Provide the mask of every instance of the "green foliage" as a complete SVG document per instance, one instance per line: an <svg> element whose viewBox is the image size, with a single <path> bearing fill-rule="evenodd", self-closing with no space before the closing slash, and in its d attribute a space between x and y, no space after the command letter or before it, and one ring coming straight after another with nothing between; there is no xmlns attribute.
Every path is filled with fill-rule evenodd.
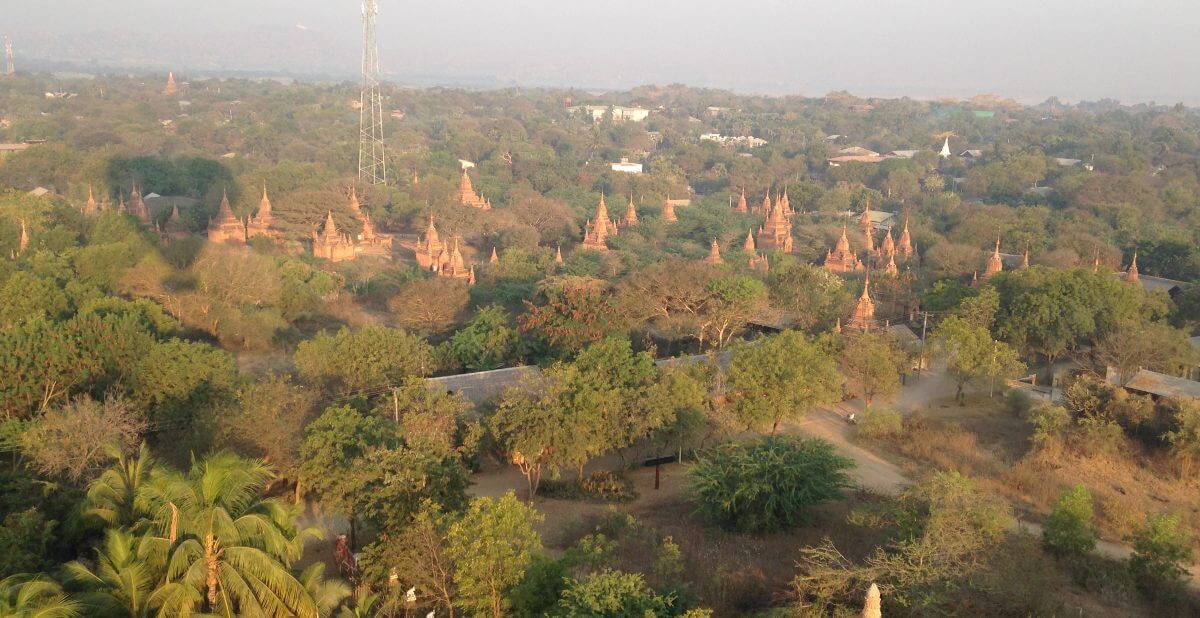
<svg viewBox="0 0 1200 618"><path fill-rule="evenodd" d="M1033 267L999 274L991 282L999 292L1000 302L996 317L996 332L1003 339L1024 349L1044 355L1052 359L1081 344L1095 342L1122 322L1138 315L1143 303L1141 289L1123 283L1110 275L1093 273L1081 269L1063 270Z"/></svg>
<svg viewBox="0 0 1200 618"><path fill-rule="evenodd" d="M676 410L673 403L664 399L665 386L648 353L633 353L628 339L608 338L583 350L573 362L556 364L544 372L542 379L506 393L490 422L492 431L502 450L527 478L531 497L536 491L544 467L556 472L563 467L575 467L582 474L583 465L591 458L615 450L623 457L622 449L672 421Z"/></svg>
<svg viewBox="0 0 1200 618"><path fill-rule="evenodd" d="M1191 467L1196 461L1200 461L1200 402L1193 399L1180 401L1174 416L1175 424L1175 429L1169 431L1163 436L1170 445L1171 453L1183 463L1185 474L1190 471Z"/></svg>
<svg viewBox="0 0 1200 618"><path fill-rule="evenodd" d="M1188 575L1193 553L1191 535L1180 528L1180 516L1172 514L1154 514L1147 516L1145 525L1127 540L1132 543L1133 553L1129 559L1129 569L1140 587L1147 593L1164 595L1182 583Z"/></svg>
<svg viewBox="0 0 1200 618"><path fill-rule="evenodd" d="M1009 520L1008 507L1002 500L979 490L970 479L953 472L936 474L930 480L905 490L895 502L889 516L896 531L893 541L878 548L859 563L846 558L828 539L821 545L802 549L801 574L794 582L796 592L806 606L827 611L837 602L860 605L862 592L872 583L879 584L887 604L919 615L952 612L957 594L972 590L973 577L986 557L993 555L1003 538Z"/></svg>
<svg viewBox="0 0 1200 618"><path fill-rule="evenodd" d="M945 312L958 307L963 300L977 293L975 290L953 279L944 279L936 282L921 296L921 306L925 311L940 312Z"/></svg>
<svg viewBox="0 0 1200 618"><path fill-rule="evenodd" d="M340 288L340 282L334 275L314 268L296 260L286 260L279 267L281 282L279 305L282 316L290 322L313 317L321 312L326 297Z"/></svg>
<svg viewBox="0 0 1200 618"><path fill-rule="evenodd" d="M55 522L46 520L45 516L36 508L32 507L24 511L8 513L3 520L3 524L0 528L0 545L6 548L0 557L0 579L17 574L39 571L48 566L48 549L54 537Z"/></svg>
<svg viewBox="0 0 1200 618"><path fill-rule="evenodd" d="M552 615L567 584L571 580L569 568L564 560L558 560L542 555L535 555L527 567L521 580L508 594L512 615L517 616L535 616Z"/></svg>
<svg viewBox="0 0 1200 618"><path fill-rule="evenodd" d="M888 400L898 393L900 388L900 376L905 358L904 353L891 335L875 333L854 333L847 337L840 358L840 365L846 378L846 389L863 400L865 407L869 409L873 402L878 399Z"/></svg>
<svg viewBox="0 0 1200 618"><path fill-rule="evenodd" d="M83 615L83 608L79 602L64 594L60 585L52 580L42 575L14 575L0 580L0 615L18 618L32 617L47 618L72 618Z"/></svg>
<svg viewBox="0 0 1200 618"><path fill-rule="evenodd" d="M622 476L608 471L596 471L588 474L581 479L554 481L543 481L541 488L541 495L548 498L572 500L589 500L599 502L621 503L635 500L638 494L630 482Z"/></svg>
<svg viewBox="0 0 1200 618"><path fill-rule="evenodd" d="M499 498L476 498L463 514L448 527L445 538L448 557L456 564L455 582L459 591L455 603L472 612L503 615L508 605L507 593L521 581L533 556L541 550L541 540L533 526L543 518L537 511L523 504L513 494L509 493Z"/></svg>
<svg viewBox="0 0 1200 618"><path fill-rule="evenodd" d="M605 293L606 284L602 281L583 277L563 277L544 283L538 303L526 301L526 313L517 318L522 331L532 333L541 338L561 356L575 353L588 345L621 332L626 328L621 316L613 305L611 294Z"/></svg>
<svg viewBox="0 0 1200 618"><path fill-rule="evenodd" d="M1065 407L1044 403L1031 407L1028 417L1034 427L1034 431L1031 440L1038 447L1060 444L1065 440L1067 432L1073 423L1070 412Z"/></svg>
<svg viewBox="0 0 1200 618"><path fill-rule="evenodd" d="M69 309L68 299L55 283L24 271L13 274L0 287L0 327L8 328L20 322L42 318L57 319L62 317Z"/></svg>
<svg viewBox="0 0 1200 618"><path fill-rule="evenodd" d="M658 595L648 587L640 574L615 571L607 569L571 583L562 593L557 615L574 618L601 616L617 618L653 618L671 616L674 597Z"/></svg>
<svg viewBox="0 0 1200 618"><path fill-rule="evenodd" d="M890 440L900 437L903 432L903 417L898 411L887 408L872 408L863 411L859 416L854 435L857 439L874 440Z"/></svg>
<svg viewBox="0 0 1200 618"><path fill-rule="evenodd" d="M750 532L767 532L794 527L808 520L810 510L819 503L840 497L840 491L851 483L845 471L853 466L853 461L835 454L834 445L819 439L808 440L787 436L771 436L747 443L733 442L718 447L701 459L690 471L691 482L690 491L700 513L710 520L723 526Z"/></svg>
<svg viewBox="0 0 1200 618"><path fill-rule="evenodd" d="M1044 545L1052 552L1060 556L1072 559L1080 559L1089 554L1094 549L1098 535L1093 522L1094 516L1091 494L1083 484L1064 488L1055 504L1051 513L1044 523L1042 536Z"/></svg>
<svg viewBox="0 0 1200 618"><path fill-rule="evenodd" d="M300 445L300 481L329 508L347 514L354 514L358 484L353 469L357 461L375 448L395 446L398 440L393 426L378 416L364 414L348 406L329 407L305 429L305 436Z"/></svg>
<svg viewBox="0 0 1200 618"><path fill-rule="evenodd" d="M976 380L987 379L994 383L999 380L1015 377L1024 367L1013 348L1001 342L993 340L986 327L972 323L969 319L955 316L943 320L934 331L931 343L936 354L944 360L957 385L956 397L961 403L965 385Z"/></svg>
<svg viewBox="0 0 1200 618"><path fill-rule="evenodd" d="M354 462L353 468L349 473L353 487L349 496L354 502L354 513L360 514L379 530L396 531L407 525L425 502L436 504L444 511L460 511L467 503L466 489L470 482L465 469L456 458L444 457L405 447L373 450L360 460Z"/></svg>
<svg viewBox="0 0 1200 618"><path fill-rule="evenodd" d="M520 338L518 331L510 326L510 318L503 308L493 305L479 310L466 327L454 334L450 341L451 350L458 362L468 372L498 369L515 359Z"/></svg>
<svg viewBox="0 0 1200 618"><path fill-rule="evenodd" d="M367 395L378 394L381 389L400 383L406 377L427 375L432 369L432 348L424 340L401 331L380 326L366 326L357 329L344 328L333 335L324 332L298 346L294 358L298 372L306 380L341 394L358 393Z"/></svg>
<svg viewBox="0 0 1200 618"><path fill-rule="evenodd" d="M735 350L729 369L729 385L733 405L739 419L746 427L759 428L769 426L773 432L778 431L781 421L802 417L814 407L836 401L842 393L842 378L831 355L814 341L795 331L785 331L777 335Z"/></svg>
<svg viewBox="0 0 1200 618"><path fill-rule="evenodd" d="M160 612L182 614L194 612L316 615L315 601L288 567L300 557L307 539L320 535L315 529L298 529L294 522L300 510L273 498L262 498L262 492L275 475L262 462L246 460L220 452L194 463L186 475L169 470L153 479L138 496L148 505L151 533L143 539L140 551L148 552L150 564L165 565L165 581L156 598Z"/></svg>

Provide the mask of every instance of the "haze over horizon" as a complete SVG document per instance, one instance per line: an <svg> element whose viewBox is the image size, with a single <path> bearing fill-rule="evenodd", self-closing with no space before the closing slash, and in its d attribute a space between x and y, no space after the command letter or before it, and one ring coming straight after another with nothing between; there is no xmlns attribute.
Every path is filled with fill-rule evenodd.
<svg viewBox="0 0 1200 618"><path fill-rule="evenodd" d="M965 97L988 92L1030 103L1056 96L1069 101L1114 98L1126 103L1148 102L1200 104L1200 80L1186 79L1200 68L1200 5L1176 0L1139 4L1116 0L1011 1L995 4L918 0L845 4L756 0L734 4L703 0L660 0L623 11L619 5L543 0L405 2L380 0L379 46L385 78L415 85L566 87L621 89L651 83L723 88L745 93L818 95L842 89L861 96ZM48 63L85 70L282 73L354 78L361 40L359 0L209 0L201 4L139 0L60 0L8 8L2 34L12 37L18 58L36 67Z"/></svg>

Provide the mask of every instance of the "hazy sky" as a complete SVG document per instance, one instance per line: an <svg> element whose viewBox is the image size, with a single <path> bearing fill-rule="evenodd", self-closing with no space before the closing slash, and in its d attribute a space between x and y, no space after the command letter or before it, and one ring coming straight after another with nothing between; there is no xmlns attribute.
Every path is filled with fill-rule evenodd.
<svg viewBox="0 0 1200 618"><path fill-rule="evenodd" d="M1200 103L1200 3L1196 0L734 0L594 0L380 0L380 52L385 73L395 80L419 83L549 85L620 88L649 83L724 87L744 92L820 94L842 88L861 95L966 96L989 91L1031 102L1055 95L1067 100L1117 98L1125 102ZM33 57L51 57L64 37L141 36L158 66L197 63L195 50L215 46L212 61L231 69L304 71L318 65L306 55L288 53L295 41L310 42L336 71L355 72L360 35L359 0L0 0L0 28ZM113 48L80 49L102 67ZM246 54L238 55L238 41L246 41Z"/></svg>

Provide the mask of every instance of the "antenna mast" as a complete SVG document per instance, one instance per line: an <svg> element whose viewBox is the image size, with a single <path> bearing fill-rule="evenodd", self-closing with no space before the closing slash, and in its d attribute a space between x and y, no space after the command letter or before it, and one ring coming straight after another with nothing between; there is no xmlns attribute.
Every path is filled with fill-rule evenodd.
<svg viewBox="0 0 1200 618"><path fill-rule="evenodd" d="M363 35L362 66L362 84L360 96L359 181L371 184L387 184L386 162L383 135L383 119L382 100L379 89L379 63L376 33L376 19L378 12L377 0L362 0Z"/></svg>
<svg viewBox="0 0 1200 618"><path fill-rule="evenodd" d="M7 76L11 78L15 76L13 47L10 38L6 36L4 40L7 65Z"/></svg>

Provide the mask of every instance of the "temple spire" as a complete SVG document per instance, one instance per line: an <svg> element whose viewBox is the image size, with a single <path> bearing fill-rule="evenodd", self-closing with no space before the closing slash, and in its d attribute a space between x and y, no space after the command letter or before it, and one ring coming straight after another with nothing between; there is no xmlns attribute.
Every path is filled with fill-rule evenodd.
<svg viewBox="0 0 1200 618"><path fill-rule="evenodd" d="M489 259L489 263L498 263L498 258L497 249L493 245L491 255Z"/></svg>
<svg viewBox="0 0 1200 618"><path fill-rule="evenodd" d="M864 284L863 291L846 326L853 331L867 332L873 330L875 326L874 319L874 303L869 294L869 274L864 280Z"/></svg>
<svg viewBox="0 0 1200 618"><path fill-rule="evenodd" d="M711 242L709 254L706 259L706 262L710 264L715 265L723 263L723 260L720 254L719 244L715 238Z"/></svg>
<svg viewBox="0 0 1200 618"><path fill-rule="evenodd" d="M982 278L985 282L995 275L999 273L1003 270L1003 262L1000 253L1000 238L998 235L993 253L989 258Z"/></svg>
<svg viewBox="0 0 1200 618"><path fill-rule="evenodd" d="M753 230L747 232L748 233L745 241L743 245L744 250L749 253L754 253L756 250L755 239L754 241Z"/></svg>
<svg viewBox="0 0 1200 618"><path fill-rule="evenodd" d="M744 186L743 186L740 193L735 210L737 212L745 213L748 212L748 205L746 195L746 190Z"/></svg>
<svg viewBox="0 0 1200 618"><path fill-rule="evenodd" d="M674 205L668 193L662 209L662 217L664 221L673 222L678 220L674 209Z"/></svg>
<svg viewBox="0 0 1200 618"><path fill-rule="evenodd" d="M556 246L556 251L554 261L556 265L562 265L564 262L561 250L561 245Z"/></svg>
<svg viewBox="0 0 1200 618"><path fill-rule="evenodd" d="M866 595L862 612L862 618L882 618L880 590L876 584L872 583Z"/></svg>
<svg viewBox="0 0 1200 618"><path fill-rule="evenodd" d="M92 185L89 182L88 189L88 195L84 210L84 215L90 215L95 214L98 210L98 206L94 196Z"/></svg>
<svg viewBox="0 0 1200 618"><path fill-rule="evenodd" d="M223 188L223 195L219 206L218 217L218 221L223 222L231 220L236 220L236 217L232 211L230 203L228 199L227 192Z"/></svg>
<svg viewBox="0 0 1200 618"><path fill-rule="evenodd" d="M21 218L20 225L20 237L19 237L17 254L19 255L24 253L28 249L30 242L30 238L25 220Z"/></svg>
<svg viewBox="0 0 1200 618"><path fill-rule="evenodd" d="M901 253L906 256L910 256L913 252L913 248L911 242L911 237L909 231L909 220L906 215L904 226L898 242L898 248Z"/></svg>
<svg viewBox="0 0 1200 618"><path fill-rule="evenodd" d="M1127 271L1125 280L1128 282L1133 282L1137 283L1140 282L1140 277L1137 262L1138 254L1136 249L1132 257L1131 265Z"/></svg>
<svg viewBox="0 0 1200 618"><path fill-rule="evenodd" d="M327 216L324 222L321 234L328 238L332 238L338 236L339 234L334 218L333 218L331 210L327 210Z"/></svg>

